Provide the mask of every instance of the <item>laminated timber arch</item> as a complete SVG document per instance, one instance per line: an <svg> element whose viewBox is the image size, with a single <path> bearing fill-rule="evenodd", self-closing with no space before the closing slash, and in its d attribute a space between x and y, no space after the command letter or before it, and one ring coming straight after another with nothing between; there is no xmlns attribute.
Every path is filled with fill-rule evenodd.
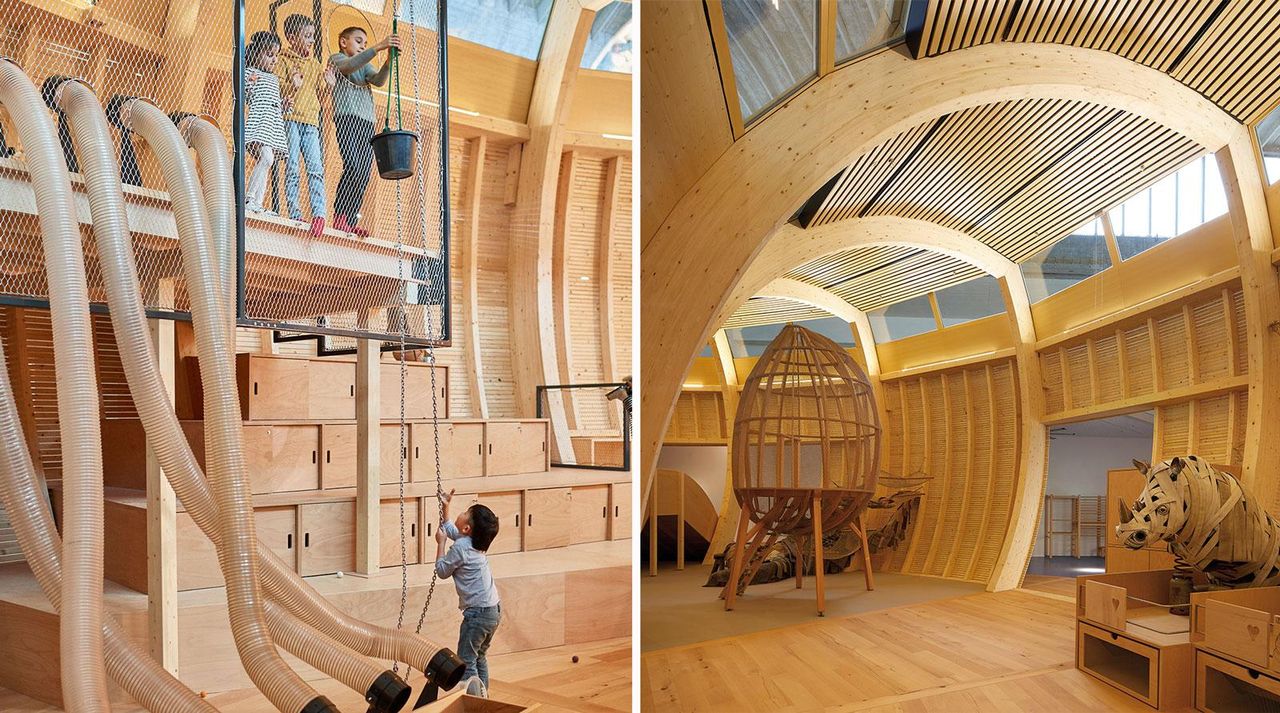
<svg viewBox="0 0 1280 713"><path fill-rule="evenodd" d="M644 374L642 491L647 494L660 444L685 372L755 263L784 222L829 178L857 157L900 131L951 112L996 101L1037 98L1065 98L1100 104L1146 117L1220 154L1246 290L1251 392L1266 393L1280 371L1274 334L1265 327L1280 320L1280 301L1275 274L1263 256L1272 249L1260 174L1246 128L1196 92L1164 73L1102 51L1044 44L995 44L955 51L936 58L912 61L896 51L884 51L820 79L728 148L676 203L660 225L645 225L642 249ZM1028 497L1031 484L1044 482L1042 475L1023 479L1010 534L989 585L993 590L1017 585L1030 548L1038 497ZM1018 368L1021 384L1040 384L1026 292L1019 275L1010 270L1000 282L1018 333ZM1262 398L1250 399L1247 480L1260 464L1276 460L1270 432L1280 415ZM1024 418L1022 452L1044 439L1043 427L1035 428L1044 406L1033 405ZM707 314L705 322L682 320L690 314Z"/></svg>

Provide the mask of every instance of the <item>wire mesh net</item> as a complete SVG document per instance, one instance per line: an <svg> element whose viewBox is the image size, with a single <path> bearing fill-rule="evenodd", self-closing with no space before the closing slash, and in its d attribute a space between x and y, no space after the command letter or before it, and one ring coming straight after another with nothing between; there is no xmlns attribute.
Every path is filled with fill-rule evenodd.
<svg viewBox="0 0 1280 713"><path fill-rule="evenodd" d="M565 413L566 432L570 442L567 448L558 448L559 429L551 428L551 465L619 469L628 469L630 464L631 422L630 384L619 383L549 385L538 390L538 415L556 418L553 403Z"/></svg>
<svg viewBox="0 0 1280 713"><path fill-rule="evenodd" d="M52 91L64 77L84 79L101 100L112 123L145 306L154 311L183 313L188 306L174 222L160 165L148 146L119 121L118 108L131 97L143 97L168 112L199 114L216 125L236 152L237 84L243 81L245 223L242 244L242 324L345 335L378 335L415 344L448 343L448 239L446 230L442 55L435 28L442 0L345 0L251 0L193 3L140 0L60 0L56 3L0 0L0 54L17 62L43 92L61 135L82 222L92 224L66 119L56 109ZM35 207L23 144L6 112L0 114L0 297L44 301L48 294ZM402 157L411 161L414 173L401 181L381 178L369 139L385 128L412 131L417 139ZM106 303L90 230L85 241L91 300ZM237 77L236 13L243 7L244 73ZM237 235L214 236L232 242Z"/></svg>

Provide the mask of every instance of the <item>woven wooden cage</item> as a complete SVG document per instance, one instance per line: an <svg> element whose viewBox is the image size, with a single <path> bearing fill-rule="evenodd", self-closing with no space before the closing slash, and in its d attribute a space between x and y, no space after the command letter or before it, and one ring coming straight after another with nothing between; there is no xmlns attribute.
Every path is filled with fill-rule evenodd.
<svg viewBox="0 0 1280 713"><path fill-rule="evenodd" d="M732 443L732 472L736 498L753 521L778 534L811 531L814 496L821 496L821 527L825 532L847 525L865 509L877 486L881 428L872 390L864 372L844 349L827 337L789 323L767 347L744 384L735 419Z"/></svg>

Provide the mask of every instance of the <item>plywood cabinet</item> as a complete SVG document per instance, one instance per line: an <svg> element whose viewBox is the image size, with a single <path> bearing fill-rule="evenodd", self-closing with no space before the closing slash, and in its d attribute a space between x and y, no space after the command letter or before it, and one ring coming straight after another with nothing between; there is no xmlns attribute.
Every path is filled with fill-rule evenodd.
<svg viewBox="0 0 1280 713"><path fill-rule="evenodd" d="M284 561L286 566L296 569L298 558L297 516L295 507L290 506L259 508L254 513L256 530L259 540Z"/></svg>
<svg viewBox="0 0 1280 713"><path fill-rule="evenodd" d="M439 430L440 461L443 478L450 479L484 476L485 424L481 422L441 422ZM431 423L414 423L412 437L413 480L434 480L436 476L435 459L435 443Z"/></svg>
<svg viewBox="0 0 1280 713"><path fill-rule="evenodd" d="M632 535L631 510L632 505L631 488L630 483L616 483L610 485L611 512L613 517L610 526L610 540L630 539Z"/></svg>
<svg viewBox="0 0 1280 713"><path fill-rule="evenodd" d="M523 493L519 490L502 492L486 493L478 497L478 501L493 510L499 521L499 533L488 550L489 554L495 554L520 551L523 545ZM454 500L455 505L450 515L455 517L460 508L465 508L472 499L458 496Z"/></svg>
<svg viewBox="0 0 1280 713"><path fill-rule="evenodd" d="M525 551L568 546L571 540L571 512L572 488L550 488L525 491L525 516L524 547Z"/></svg>
<svg viewBox="0 0 1280 713"><path fill-rule="evenodd" d="M176 514L177 572L177 584L179 591L223 586L224 582L219 563L216 548L211 541L197 526L190 515L184 511Z"/></svg>
<svg viewBox="0 0 1280 713"><path fill-rule="evenodd" d="M381 483L390 484L398 483L400 478L401 459L405 458L403 476L406 483L412 480L412 461L408 457L412 431L412 424L405 424L404 445L401 447L401 431L398 423L382 423L380 431L380 469L379 474Z"/></svg>
<svg viewBox="0 0 1280 713"><path fill-rule="evenodd" d="M608 539L610 521L612 517L610 503L610 485L604 484L572 488L571 497L570 544L602 541Z"/></svg>
<svg viewBox="0 0 1280 713"><path fill-rule="evenodd" d="M304 576L352 571L355 566L355 546L356 508L353 500L333 503L306 503L298 506L298 531L301 546L298 550L298 573Z"/></svg>
<svg viewBox="0 0 1280 713"><path fill-rule="evenodd" d="M249 354L237 354L237 376L243 418L247 420L281 420L306 418L310 401L309 364L310 360L272 357Z"/></svg>
<svg viewBox="0 0 1280 713"><path fill-rule="evenodd" d="M433 417L432 396L432 370L435 369L436 417L443 419L448 418L448 367L434 367L419 363L405 363L404 401L404 415L406 419L429 419ZM382 362L380 374L381 406L383 418L398 420L400 412L400 362Z"/></svg>
<svg viewBox="0 0 1280 713"><path fill-rule="evenodd" d="M307 362L309 400L307 406L307 417L311 419L324 420L349 420L356 418L355 391L355 368L351 362L331 361L316 359Z"/></svg>
<svg viewBox="0 0 1280 713"><path fill-rule="evenodd" d="M321 450L320 479L321 487L327 489L355 487L356 481L357 457L356 426L351 424L325 424L320 427Z"/></svg>
<svg viewBox="0 0 1280 713"><path fill-rule="evenodd" d="M419 544L420 520L418 499L404 499L403 531L401 527L401 512L398 500L382 500L380 517L381 533L380 550L381 566L386 567L399 566L401 562L401 541L402 533L405 544L404 554L408 564L416 564L419 560L420 549Z"/></svg>
<svg viewBox="0 0 1280 713"><path fill-rule="evenodd" d="M434 537L440 522L438 499L434 496L419 497L420 527L420 562L427 563L435 561L436 543ZM464 502L459 499L454 501L460 505Z"/></svg>
<svg viewBox="0 0 1280 713"><path fill-rule="evenodd" d="M320 485L319 444L320 427L313 425L247 425L243 428L244 458L253 494L259 494L317 489Z"/></svg>
<svg viewBox="0 0 1280 713"><path fill-rule="evenodd" d="M486 475L509 475L547 470L547 423L543 421L492 421L486 424Z"/></svg>

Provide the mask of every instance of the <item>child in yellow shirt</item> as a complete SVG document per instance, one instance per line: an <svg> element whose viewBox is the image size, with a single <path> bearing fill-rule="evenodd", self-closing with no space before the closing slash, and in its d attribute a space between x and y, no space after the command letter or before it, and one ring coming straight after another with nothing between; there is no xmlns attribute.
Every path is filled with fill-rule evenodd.
<svg viewBox="0 0 1280 713"><path fill-rule="evenodd" d="M293 105L284 118L288 148L286 168L285 189L290 218L301 222L303 217L299 199L300 177L300 158L306 165L312 235L318 237L324 232L326 215L323 160L319 127L320 102L332 89L337 80L332 64L323 69L313 56L317 29L313 18L300 14L292 14L285 19L283 27L286 42L279 54L276 68L285 102Z"/></svg>

